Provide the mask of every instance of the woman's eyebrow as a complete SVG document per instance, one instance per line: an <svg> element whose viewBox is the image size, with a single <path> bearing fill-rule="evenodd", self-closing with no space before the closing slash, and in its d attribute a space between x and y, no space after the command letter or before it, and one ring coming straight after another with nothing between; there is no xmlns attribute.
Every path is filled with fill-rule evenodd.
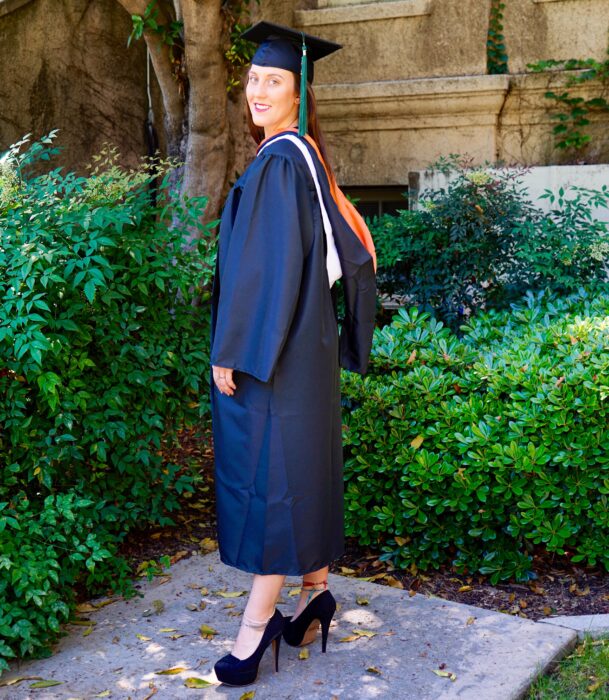
<svg viewBox="0 0 609 700"><path fill-rule="evenodd" d="M282 79L284 78L280 75L271 73L272 74L268 74L267 77L276 77ZM250 71L249 75L256 75L258 74L254 71Z"/></svg>

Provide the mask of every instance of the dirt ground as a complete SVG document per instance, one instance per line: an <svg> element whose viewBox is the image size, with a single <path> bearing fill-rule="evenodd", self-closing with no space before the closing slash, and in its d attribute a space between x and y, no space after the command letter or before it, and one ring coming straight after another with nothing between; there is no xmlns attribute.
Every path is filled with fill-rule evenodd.
<svg viewBox="0 0 609 700"><path fill-rule="evenodd" d="M445 599L535 620L553 615L574 615L609 613L609 574L599 569L577 567L558 557L536 556L534 560L535 579L527 583L506 582L492 586L485 577L480 575L468 576L458 574L447 565L438 571L418 572L397 570L378 559L379 552L360 546L348 537L345 555L333 563L331 571L338 574L371 579L379 583ZM216 548L215 513L213 479L213 454L210 431L206 430L181 432L179 448L167 452L167 456L178 463L189 463L201 477L197 492L184 499L182 511L170 515L176 522L175 526L132 531L120 551L135 568L151 560L157 561L166 554L174 562L189 556L195 551L207 552Z"/></svg>

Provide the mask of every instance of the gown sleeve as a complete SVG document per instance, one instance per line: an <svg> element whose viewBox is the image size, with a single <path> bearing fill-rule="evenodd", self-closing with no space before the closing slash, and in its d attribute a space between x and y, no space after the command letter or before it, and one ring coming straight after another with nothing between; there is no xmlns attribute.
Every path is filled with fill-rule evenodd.
<svg viewBox="0 0 609 700"><path fill-rule="evenodd" d="M212 365L231 368L247 373L266 383L272 378L296 311L301 285L307 224L312 206L307 176L291 158L276 154L265 154L263 161L244 185L230 232L226 238L220 237L217 272L219 287L217 310L210 357Z"/></svg>

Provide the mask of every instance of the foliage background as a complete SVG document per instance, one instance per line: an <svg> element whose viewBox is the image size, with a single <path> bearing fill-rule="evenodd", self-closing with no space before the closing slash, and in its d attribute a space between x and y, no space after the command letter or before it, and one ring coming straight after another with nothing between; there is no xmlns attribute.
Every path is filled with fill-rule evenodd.
<svg viewBox="0 0 609 700"><path fill-rule="evenodd" d="M3 466L0 484L0 671L11 656L44 652L70 614L76 583L93 592L111 589L132 595L128 565L116 555L118 545L134 525L171 523L170 512L178 507L179 494L194 489L194 474L163 457L163 448L173 444L179 427L196 424L207 411L209 307L198 304L208 296L215 255L211 225L206 225L194 248L183 246L185 234L200 224L205 198L176 198L167 184L174 162L143 163L138 169L124 170L118 163L118 154L108 148L97 157L87 178L55 169L35 177L28 174L33 163L51 159L60 149L52 148L53 133L28 147L26 138L6 152L0 174L0 457Z"/></svg>

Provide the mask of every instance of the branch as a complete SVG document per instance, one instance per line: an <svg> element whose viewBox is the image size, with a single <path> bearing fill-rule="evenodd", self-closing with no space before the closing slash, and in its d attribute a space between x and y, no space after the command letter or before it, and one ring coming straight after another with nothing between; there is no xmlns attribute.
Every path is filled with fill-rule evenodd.
<svg viewBox="0 0 609 700"><path fill-rule="evenodd" d="M169 156L178 154L183 133L184 109L184 102L179 90L178 83L173 74L171 58L169 47L162 42L161 38L158 34L145 30L143 36L150 52L150 57L153 69L160 87L165 111L165 128L167 135ZM143 15L150 0L117 0L130 15ZM162 23L168 23L173 21L173 5L164 0L157 3L159 14L158 20Z"/></svg>

